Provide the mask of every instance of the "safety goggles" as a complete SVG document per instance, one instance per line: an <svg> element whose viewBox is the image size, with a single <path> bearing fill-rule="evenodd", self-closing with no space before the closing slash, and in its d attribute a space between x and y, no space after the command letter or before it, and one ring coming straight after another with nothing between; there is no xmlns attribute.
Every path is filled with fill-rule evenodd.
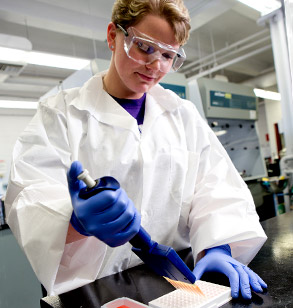
<svg viewBox="0 0 293 308"><path fill-rule="evenodd" d="M171 71L177 71L182 65L186 57L185 53L182 47L176 49L172 46L161 42L140 32L136 29L134 27L130 27L126 30L117 23L117 27L123 32L125 36L124 41L124 49L128 57L138 63L143 65L147 65L152 63L157 60L161 61L160 62L160 72L167 73Z"/></svg>

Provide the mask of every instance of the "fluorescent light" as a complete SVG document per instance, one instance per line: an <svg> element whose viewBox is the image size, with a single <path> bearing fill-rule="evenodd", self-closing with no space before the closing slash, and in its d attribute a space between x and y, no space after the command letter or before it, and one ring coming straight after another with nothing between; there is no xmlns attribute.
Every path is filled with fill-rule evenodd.
<svg viewBox="0 0 293 308"><path fill-rule="evenodd" d="M38 65L54 67L69 69L78 70L82 69L90 63L90 60L65 56L49 54L38 52L29 52L27 59L27 63Z"/></svg>
<svg viewBox="0 0 293 308"><path fill-rule="evenodd" d="M17 64L21 63L25 63L25 59L27 54L27 51L25 51L17 49L2 47L0 47L0 61L12 62Z"/></svg>
<svg viewBox="0 0 293 308"><path fill-rule="evenodd" d="M11 109L37 109L38 103L37 101L23 101L5 100L0 100L0 108Z"/></svg>
<svg viewBox="0 0 293 308"><path fill-rule="evenodd" d="M277 100L279 101L281 100L281 96L280 93L276 92L268 91L262 89L258 89L256 88L255 87L254 92L256 96L261 98L273 100Z"/></svg>
<svg viewBox="0 0 293 308"><path fill-rule="evenodd" d="M237 0L240 2L260 12L262 14L260 15L265 15L271 12L280 8L281 7L281 3L279 1L275 0Z"/></svg>
<svg viewBox="0 0 293 308"><path fill-rule="evenodd" d="M27 63L32 64L44 66L54 67L67 69L78 70L82 69L90 63L90 60L72 57L58 55L39 52L27 51L12 48L0 47L0 61L18 64L23 64Z"/></svg>

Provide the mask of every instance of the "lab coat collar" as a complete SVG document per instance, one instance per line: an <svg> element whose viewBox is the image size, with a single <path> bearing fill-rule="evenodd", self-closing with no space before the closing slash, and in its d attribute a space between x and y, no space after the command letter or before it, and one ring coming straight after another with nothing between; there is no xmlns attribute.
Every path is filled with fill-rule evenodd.
<svg viewBox="0 0 293 308"><path fill-rule="evenodd" d="M103 84L102 77L106 74L106 70L94 76L85 83L79 90L79 94L71 101L70 105L72 105L80 110L85 110L87 111L100 122L113 126L124 128L133 131L139 138L139 132L137 126L137 122L134 118L130 116L128 112L115 101L103 88Z"/></svg>
<svg viewBox="0 0 293 308"><path fill-rule="evenodd" d="M79 94L70 104L81 110L86 110L99 121L109 125L111 125L131 130L139 137L139 132L137 126L137 121L122 107L103 89L103 83L102 78L108 71L104 71L95 75L84 84L79 90ZM151 126L155 119L162 114L167 111L171 112L180 106L183 102L173 91L165 90L161 85L156 85L146 95L145 115L143 127L145 133Z"/></svg>

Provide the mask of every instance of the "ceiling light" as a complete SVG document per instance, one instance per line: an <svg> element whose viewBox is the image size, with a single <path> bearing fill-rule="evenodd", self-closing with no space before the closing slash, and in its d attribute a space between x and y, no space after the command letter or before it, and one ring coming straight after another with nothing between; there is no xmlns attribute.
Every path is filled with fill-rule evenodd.
<svg viewBox="0 0 293 308"><path fill-rule="evenodd" d="M280 8L281 7L281 3L279 1L275 0L237 0L240 2L260 12L262 14L260 15L265 15Z"/></svg>
<svg viewBox="0 0 293 308"><path fill-rule="evenodd" d="M69 69L78 70L82 69L90 63L90 60L84 59L65 56L49 54L45 53L37 52L29 52L27 56L27 63L38 65L54 67Z"/></svg>
<svg viewBox="0 0 293 308"><path fill-rule="evenodd" d="M18 64L21 63L26 63L25 60L27 53L27 51L17 49L2 47L0 47L0 61L1 61Z"/></svg>
<svg viewBox="0 0 293 308"><path fill-rule="evenodd" d="M39 52L21 50L12 48L0 47L0 61L8 62L12 64L27 64L25 63L44 66L76 70L80 70L89 64L90 60L72 57L58 55Z"/></svg>
<svg viewBox="0 0 293 308"><path fill-rule="evenodd" d="M38 103L37 101L23 101L5 100L0 100L0 108L11 109L37 109Z"/></svg>
<svg viewBox="0 0 293 308"><path fill-rule="evenodd" d="M255 88L254 91L255 95L258 97L266 99L275 100L280 101L281 99L281 94L277 92L268 91L261 89L259 89Z"/></svg>

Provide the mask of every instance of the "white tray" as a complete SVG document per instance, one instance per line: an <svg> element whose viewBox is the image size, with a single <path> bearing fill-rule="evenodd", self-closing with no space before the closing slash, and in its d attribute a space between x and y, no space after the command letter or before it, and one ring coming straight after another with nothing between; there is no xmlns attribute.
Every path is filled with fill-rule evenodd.
<svg viewBox="0 0 293 308"><path fill-rule="evenodd" d="M179 289L158 298L150 302L149 301L149 306L155 308L216 308L221 306L231 300L231 289L232 288L228 287L199 280L195 283L198 285L205 295L205 296L200 295L192 292Z"/></svg>

